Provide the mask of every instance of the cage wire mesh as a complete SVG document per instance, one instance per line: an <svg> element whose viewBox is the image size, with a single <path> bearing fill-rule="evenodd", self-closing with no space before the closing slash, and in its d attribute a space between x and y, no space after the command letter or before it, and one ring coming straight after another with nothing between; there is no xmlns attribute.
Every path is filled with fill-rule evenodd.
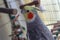
<svg viewBox="0 0 60 40"><path fill-rule="evenodd" d="M38 13L39 15L45 24L46 25L54 23L57 23L57 21L60 21L60 0L41 0L41 4L42 8L46 11L40 13L39 11ZM53 29L53 25L49 25L51 26L47 26L49 30ZM28 0L24 0L26 4L27 3L34 1L33 0L29 0L28 2ZM17 4L18 2L18 0L14 0L16 1ZM0 4L1 5L4 3Z"/></svg>
<svg viewBox="0 0 60 40"><path fill-rule="evenodd" d="M54 23L57 23L57 21L60 21L60 0L41 0L41 5L42 7L45 11L44 12L38 12L38 15L41 17L42 20L42 19L45 25L48 25L48 24L54 24ZM49 30L51 31L51 29L55 29L53 28L54 27L54 25L49 25L49 26L47 26ZM33 0L29 0L29 1L28 0L25 0L25 3L29 3L29 2L32 2ZM60 36L57 37L56 35L54 36L54 34L53 35L54 36L56 38L56 40L59 40ZM57 32L57 29L56 32ZM28 1L28 2L27 1ZM56 37L57 37L57 38Z"/></svg>

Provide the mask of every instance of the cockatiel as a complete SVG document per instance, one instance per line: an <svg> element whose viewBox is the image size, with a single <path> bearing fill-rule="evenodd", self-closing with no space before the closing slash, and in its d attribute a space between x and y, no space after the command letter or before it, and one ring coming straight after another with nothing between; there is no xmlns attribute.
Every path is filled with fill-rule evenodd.
<svg viewBox="0 0 60 40"><path fill-rule="evenodd" d="M44 24L39 16L38 17L37 10L39 9L29 6L25 6L23 10L22 8L22 12L26 20L27 26L27 30L29 35L29 39L32 40L54 40L53 36L52 35L52 34Z"/></svg>

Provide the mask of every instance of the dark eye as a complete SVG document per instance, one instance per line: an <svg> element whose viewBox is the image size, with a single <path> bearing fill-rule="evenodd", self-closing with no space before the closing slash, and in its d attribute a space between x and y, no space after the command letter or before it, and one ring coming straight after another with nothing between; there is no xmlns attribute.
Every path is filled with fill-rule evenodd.
<svg viewBox="0 0 60 40"><path fill-rule="evenodd" d="M29 12L29 10L26 11Z"/></svg>

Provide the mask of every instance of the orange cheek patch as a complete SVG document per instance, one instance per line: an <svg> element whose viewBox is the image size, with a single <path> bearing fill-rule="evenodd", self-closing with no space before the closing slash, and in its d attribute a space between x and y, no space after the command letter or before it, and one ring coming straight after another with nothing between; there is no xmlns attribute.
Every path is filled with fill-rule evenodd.
<svg viewBox="0 0 60 40"><path fill-rule="evenodd" d="M31 12L30 11L27 15L28 19L32 19L34 16L35 15Z"/></svg>

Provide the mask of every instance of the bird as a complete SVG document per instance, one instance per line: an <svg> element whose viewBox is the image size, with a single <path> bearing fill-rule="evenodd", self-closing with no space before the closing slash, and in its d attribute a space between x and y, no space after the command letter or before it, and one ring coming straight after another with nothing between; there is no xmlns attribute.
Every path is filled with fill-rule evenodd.
<svg viewBox="0 0 60 40"><path fill-rule="evenodd" d="M33 7L29 6L25 6L21 11L24 16L27 26L27 33L29 36L29 40L54 40L53 35L52 34L46 26L38 15L37 12L38 14L37 10L38 12L38 8Z"/></svg>

